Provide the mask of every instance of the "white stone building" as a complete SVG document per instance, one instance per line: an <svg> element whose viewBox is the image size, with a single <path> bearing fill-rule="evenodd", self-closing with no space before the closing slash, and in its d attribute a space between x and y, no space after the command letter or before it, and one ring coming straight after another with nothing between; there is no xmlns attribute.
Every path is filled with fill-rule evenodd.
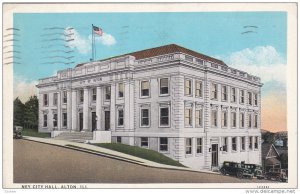
<svg viewBox="0 0 300 194"><path fill-rule="evenodd" d="M261 106L261 94L260 89L262 85L259 78L242 71L227 66L224 62L174 44L140 51L102 60L80 64L73 68L60 71L55 76L39 80L39 132L52 132L53 137L60 134L58 133L76 131L93 132L93 142L114 142L138 146L157 151L180 162L185 165L197 169L210 169L221 165L223 161L232 161L261 164L261 134L260 130Z"/></svg>

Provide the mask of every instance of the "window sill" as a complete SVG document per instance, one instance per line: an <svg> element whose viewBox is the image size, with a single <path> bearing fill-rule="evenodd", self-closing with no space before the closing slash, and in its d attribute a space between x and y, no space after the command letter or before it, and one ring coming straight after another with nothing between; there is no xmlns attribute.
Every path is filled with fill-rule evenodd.
<svg viewBox="0 0 300 194"><path fill-rule="evenodd" d="M189 125L187 126L184 127L186 128L195 128L193 126Z"/></svg>
<svg viewBox="0 0 300 194"><path fill-rule="evenodd" d="M221 102L228 102L228 100L226 100L222 99Z"/></svg>
<svg viewBox="0 0 300 194"><path fill-rule="evenodd" d="M159 128L170 128L170 125L166 126L163 126L159 125Z"/></svg>
<svg viewBox="0 0 300 194"><path fill-rule="evenodd" d="M150 98L150 96L140 96L140 99L145 99Z"/></svg>
<svg viewBox="0 0 300 194"><path fill-rule="evenodd" d="M159 150L160 153L165 154L169 154L169 151L163 151Z"/></svg>
<svg viewBox="0 0 300 194"><path fill-rule="evenodd" d="M191 94L184 94L185 97L193 97L193 95Z"/></svg>
<svg viewBox="0 0 300 194"><path fill-rule="evenodd" d="M140 146L140 147L145 149L149 149L149 146Z"/></svg>
<svg viewBox="0 0 300 194"><path fill-rule="evenodd" d="M240 150L240 152L246 152L246 150Z"/></svg>
<svg viewBox="0 0 300 194"><path fill-rule="evenodd" d="M233 153L237 153L239 151L235 150L230 151Z"/></svg>
<svg viewBox="0 0 300 194"><path fill-rule="evenodd" d="M223 151L222 150L222 154L227 154L229 152L225 151L227 152Z"/></svg>
<svg viewBox="0 0 300 194"><path fill-rule="evenodd" d="M189 158L193 157L192 153L190 154L185 154L185 158Z"/></svg>
<svg viewBox="0 0 300 194"><path fill-rule="evenodd" d="M195 98L201 98L202 100L203 96L195 96Z"/></svg>
<svg viewBox="0 0 300 194"><path fill-rule="evenodd" d="M159 94L159 97L165 97L170 96L170 94Z"/></svg>
<svg viewBox="0 0 300 194"><path fill-rule="evenodd" d="M150 128L150 124L149 126L140 126L140 128Z"/></svg>
<svg viewBox="0 0 300 194"><path fill-rule="evenodd" d="M196 157L201 157L205 155L202 153L196 153Z"/></svg>

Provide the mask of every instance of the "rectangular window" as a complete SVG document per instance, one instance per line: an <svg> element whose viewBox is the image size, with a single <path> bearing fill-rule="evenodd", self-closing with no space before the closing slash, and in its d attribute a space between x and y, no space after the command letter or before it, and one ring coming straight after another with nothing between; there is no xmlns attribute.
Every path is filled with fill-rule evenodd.
<svg viewBox="0 0 300 194"><path fill-rule="evenodd" d="M168 78L161 78L160 81L160 95L164 95L169 94L169 82Z"/></svg>
<svg viewBox="0 0 300 194"><path fill-rule="evenodd" d="M105 100L110 100L111 98L111 86L106 86L105 89Z"/></svg>
<svg viewBox="0 0 300 194"><path fill-rule="evenodd" d="M141 137L141 147L146 147L147 149L149 145L148 142L148 137Z"/></svg>
<svg viewBox="0 0 300 194"><path fill-rule="evenodd" d="M150 85L149 81L141 81L141 96L144 97L149 97L150 95Z"/></svg>
<svg viewBox="0 0 300 194"><path fill-rule="evenodd" d="M186 154L192 154L192 138L186 138L186 142L184 143L186 143L186 147L185 150Z"/></svg>
<svg viewBox="0 0 300 194"><path fill-rule="evenodd" d="M168 138L164 137L161 137L159 140L160 144L159 142L159 149L160 151L164 151L164 152L168 151Z"/></svg>
<svg viewBox="0 0 300 194"><path fill-rule="evenodd" d="M236 126L236 112L231 112L231 127L235 128Z"/></svg>
<svg viewBox="0 0 300 194"><path fill-rule="evenodd" d="M245 149L245 137L241 137L241 151L244 151Z"/></svg>
<svg viewBox="0 0 300 194"><path fill-rule="evenodd" d="M236 102L236 88L231 88L231 102Z"/></svg>
<svg viewBox="0 0 300 194"><path fill-rule="evenodd" d="M53 127L57 127L57 114L55 114L57 113L53 114Z"/></svg>
<svg viewBox="0 0 300 194"><path fill-rule="evenodd" d="M218 95L217 97L218 90L217 87L219 85L215 84L211 84L211 99L217 100Z"/></svg>
<svg viewBox="0 0 300 194"><path fill-rule="evenodd" d="M252 114L248 114L248 128L251 128L252 126Z"/></svg>
<svg viewBox="0 0 300 194"><path fill-rule="evenodd" d="M258 137L256 135L255 139L254 148L257 149L258 149Z"/></svg>
<svg viewBox="0 0 300 194"><path fill-rule="evenodd" d="M222 127L227 127L227 111L222 111Z"/></svg>
<svg viewBox="0 0 300 194"><path fill-rule="evenodd" d="M85 91L81 90L80 89L79 94L80 103L83 103L84 99L84 92Z"/></svg>
<svg viewBox="0 0 300 194"><path fill-rule="evenodd" d="M232 151L237 151L236 138L237 137L232 137Z"/></svg>
<svg viewBox="0 0 300 194"><path fill-rule="evenodd" d="M240 104L244 104L245 100L245 91L244 90L240 90Z"/></svg>
<svg viewBox="0 0 300 194"><path fill-rule="evenodd" d="M169 107L160 107L160 126L169 126Z"/></svg>
<svg viewBox="0 0 300 194"><path fill-rule="evenodd" d="M252 150L253 146L253 142L252 137L248 137L249 139L249 150Z"/></svg>
<svg viewBox="0 0 300 194"><path fill-rule="evenodd" d="M199 154L203 153L203 138L197 138L196 151L197 154Z"/></svg>
<svg viewBox="0 0 300 194"><path fill-rule="evenodd" d="M145 108L141 109L141 126L149 126L149 109L148 108Z"/></svg>
<svg viewBox="0 0 300 194"><path fill-rule="evenodd" d="M212 127L217 127L217 110L212 110L211 113L211 123Z"/></svg>
<svg viewBox="0 0 300 194"><path fill-rule="evenodd" d="M254 116L254 128L257 128L258 126L258 115L256 113Z"/></svg>
<svg viewBox="0 0 300 194"><path fill-rule="evenodd" d="M117 141L116 139L117 143L122 143L122 137L121 136L117 136Z"/></svg>
<svg viewBox="0 0 300 194"><path fill-rule="evenodd" d="M192 108L185 108L185 126L192 126Z"/></svg>
<svg viewBox="0 0 300 194"><path fill-rule="evenodd" d="M92 100L95 101L96 101L97 95L97 90L98 89L94 88L92 90Z"/></svg>
<svg viewBox="0 0 300 194"><path fill-rule="evenodd" d="M203 120L203 110L201 109L197 110L196 109L195 115L196 113L195 117L196 123L196 127L202 127L203 125L202 126Z"/></svg>
<svg viewBox="0 0 300 194"><path fill-rule="evenodd" d="M252 93L250 92L248 92L248 105L252 105Z"/></svg>
<svg viewBox="0 0 300 194"><path fill-rule="evenodd" d="M67 91L63 91L63 103L67 103Z"/></svg>
<svg viewBox="0 0 300 194"><path fill-rule="evenodd" d="M227 86L222 86L222 101L227 101Z"/></svg>
<svg viewBox="0 0 300 194"><path fill-rule="evenodd" d="M222 148L223 152L227 152L228 150L228 138L227 137L223 137L222 140Z"/></svg>
<svg viewBox="0 0 300 194"><path fill-rule="evenodd" d="M63 127L66 127L67 125L67 113L63 113Z"/></svg>
<svg viewBox="0 0 300 194"><path fill-rule="evenodd" d="M257 106L258 104L258 94L254 94L254 105Z"/></svg>
<svg viewBox="0 0 300 194"><path fill-rule="evenodd" d="M202 81L196 81L195 88L195 96L198 97L202 97Z"/></svg>
<svg viewBox="0 0 300 194"><path fill-rule="evenodd" d="M124 96L124 84L123 83L119 83L118 86L118 96L119 98L123 98Z"/></svg>
<svg viewBox="0 0 300 194"><path fill-rule="evenodd" d="M118 112L118 126L123 126L124 124L124 114L123 109L119 109Z"/></svg>
<svg viewBox="0 0 300 194"><path fill-rule="evenodd" d="M54 93L53 96L53 105L56 106L57 106L58 100L58 93Z"/></svg>
<svg viewBox="0 0 300 194"><path fill-rule="evenodd" d="M48 106L48 94L44 94L43 97L44 106Z"/></svg>
<svg viewBox="0 0 300 194"><path fill-rule="evenodd" d="M43 127L47 127L47 114L44 114L43 119Z"/></svg>
<svg viewBox="0 0 300 194"><path fill-rule="evenodd" d="M185 95L192 95L192 80L189 79L185 79Z"/></svg>
<svg viewBox="0 0 300 194"><path fill-rule="evenodd" d="M245 114L244 113L240 113L240 119L239 117L240 121L240 128L244 128L245 126Z"/></svg>

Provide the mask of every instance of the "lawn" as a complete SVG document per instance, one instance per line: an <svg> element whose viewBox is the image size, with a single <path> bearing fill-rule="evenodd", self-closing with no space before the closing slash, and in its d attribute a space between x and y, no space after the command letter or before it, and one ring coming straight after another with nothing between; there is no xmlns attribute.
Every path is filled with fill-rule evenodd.
<svg viewBox="0 0 300 194"><path fill-rule="evenodd" d="M175 166L185 167L183 165L177 161L174 160L162 154L152 150L142 148L135 146L131 146L123 144L117 143L98 143L96 144L92 144L94 145L105 148L120 152L134 156L148 160L159 163L164 164Z"/></svg>
<svg viewBox="0 0 300 194"><path fill-rule="evenodd" d="M45 138L49 138L51 137L51 133L40 133L36 130L32 129L23 129L22 132L22 136L26 136L37 137Z"/></svg>

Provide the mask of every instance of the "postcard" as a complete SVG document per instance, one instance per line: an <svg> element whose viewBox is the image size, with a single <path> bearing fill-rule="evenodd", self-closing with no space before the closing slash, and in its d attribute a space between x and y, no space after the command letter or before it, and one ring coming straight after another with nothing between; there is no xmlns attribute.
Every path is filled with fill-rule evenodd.
<svg viewBox="0 0 300 194"><path fill-rule="evenodd" d="M3 11L3 187L8 192L17 189L77 189L120 188L234 188L247 189L246 192L274 192L278 189L291 194L298 188L297 125L297 3L3 3Z"/></svg>

